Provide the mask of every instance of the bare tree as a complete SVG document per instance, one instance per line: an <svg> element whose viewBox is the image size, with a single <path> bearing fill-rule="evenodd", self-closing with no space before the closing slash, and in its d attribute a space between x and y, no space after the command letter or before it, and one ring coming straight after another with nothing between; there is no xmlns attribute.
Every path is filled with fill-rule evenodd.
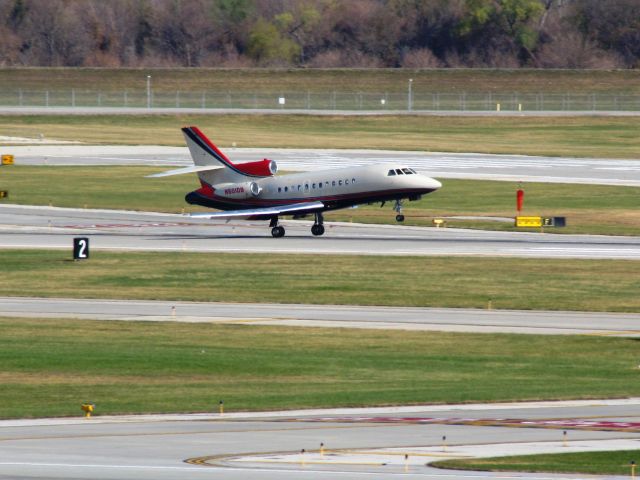
<svg viewBox="0 0 640 480"><path fill-rule="evenodd" d="M425 68L437 68L442 66L442 63L439 58L435 56L431 50L427 48L418 48L420 49L409 50L404 56L401 64L403 68L424 69Z"/></svg>
<svg viewBox="0 0 640 480"><path fill-rule="evenodd" d="M155 36L155 40L160 50L176 60L181 64L188 67L199 65L202 58L206 52L208 46L215 41L215 31L213 27L213 4L211 0L180 0L168 1L156 0L153 4L153 12L152 25Z"/></svg>
<svg viewBox="0 0 640 480"><path fill-rule="evenodd" d="M78 2L65 2L61 0L51 0L45 1L31 0L26 3L28 12L25 18L22 31L24 40L23 54L29 64L52 66L79 66L83 64L90 47L90 39L83 20L84 14L83 6Z"/></svg>
<svg viewBox="0 0 640 480"><path fill-rule="evenodd" d="M615 53L607 52L599 48L595 42L586 38L585 36L578 32L571 32L565 35L559 36L542 46L538 55L540 66L548 68L597 69L609 69L619 67L622 63Z"/></svg>

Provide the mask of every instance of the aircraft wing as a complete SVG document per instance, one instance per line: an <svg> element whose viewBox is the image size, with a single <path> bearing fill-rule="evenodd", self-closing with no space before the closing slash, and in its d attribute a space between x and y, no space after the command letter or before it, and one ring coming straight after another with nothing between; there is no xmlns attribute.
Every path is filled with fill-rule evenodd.
<svg viewBox="0 0 640 480"><path fill-rule="evenodd" d="M291 215L309 213L324 209L324 204L318 200L314 202L308 202L285 205L261 208L253 209L236 210L207 213L193 213L188 216L198 218L208 218L213 219L220 218L224 219L239 218L266 217L281 215Z"/></svg>

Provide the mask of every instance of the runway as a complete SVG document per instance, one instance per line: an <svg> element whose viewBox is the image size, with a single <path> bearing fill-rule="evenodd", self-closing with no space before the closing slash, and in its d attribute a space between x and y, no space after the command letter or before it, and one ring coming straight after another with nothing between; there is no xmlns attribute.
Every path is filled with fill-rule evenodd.
<svg viewBox="0 0 640 480"><path fill-rule="evenodd" d="M460 309L396 307L283 304L253 304L206 302L136 301L118 300L0 297L0 317L77 318L92 320L151 321L174 321L178 322L313 327L387 329L426 331L576 335L640 337L640 314L627 314L607 313Z"/></svg>
<svg viewBox="0 0 640 480"><path fill-rule="evenodd" d="M311 222L287 220L282 221L288 233L284 238L272 239L266 222L252 222L236 221L225 223L168 214L10 205L0 205L0 248L40 248L71 249L73 236L90 236L91 249L125 251L177 251L200 252L324 254L446 256L491 256L537 258L623 259L640 260L640 237L616 237L592 235L563 235L517 232L496 232L441 228L410 227L397 225L371 225L329 222L325 224L327 231L323 237L314 237L309 233Z"/></svg>
<svg viewBox="0 0 640 480"><path fill-rule="evenodd" d="M307 171L339 167L388 163L401 163L432 177L535 182L576 183L614 185L640 186L640 159L629 160L558 157L541 157L517 155L499 155L472 153L452 153L405 151L308 149L273 149L235 148L219 145L231 160L241 162L270 158L276 161L281 171ZM192 164L186 147L57 145L3 147L3 153L14 153L18 165L143 165L168 167L173 166L187 166Z"/></svg>
<svg viewBox="0 0 640 480"><path fill-rule="evenodd" d="M536 452L568 452L616 449L636 449L640 447L640 399L475 405L426 406L253 413L96 417L89 419L0 420L0 479L99 479L103 480L142 479L278 479L284 478L315 479L331 478L354 479L412 478L428 480L458 478L477 478L578 479L585 475L519 474L515 473L455 472L435 469L425 464L438 459ZM324 453L319 452L322 442Z"/></svg>

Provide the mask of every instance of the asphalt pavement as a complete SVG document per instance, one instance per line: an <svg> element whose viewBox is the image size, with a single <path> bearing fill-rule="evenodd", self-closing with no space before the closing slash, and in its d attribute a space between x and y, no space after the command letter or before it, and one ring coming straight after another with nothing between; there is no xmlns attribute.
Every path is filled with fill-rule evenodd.
<svg viewBox="0 0 640 480"><path fill-rule="evenodd" d="M91 320L150 321L175 321L179 322L314 327L383 329L396 329L400 330L567 335L579 334L583 335L640 337L640 314L626 314L599 312L529 311L361 306L285 304L157 301L10 297L0 297L0 316L48 318L77 318Z"/></svg>
<svg viewBox="0 0 640 480"><path fill-rule="evenodd" d="M272 479L291 478L310 479L413 478L427 480L447 478L474 478L579 479L584 475L519 474L515 473L457 472L434 469L426 464L439 459L547 452L573 452L594 450L637 449L640 445L640 398L607 401L584 401L475 405L393 407L280 412L134 416L0 421L0 479L94 479L108 480L139 479Z"/></svg>

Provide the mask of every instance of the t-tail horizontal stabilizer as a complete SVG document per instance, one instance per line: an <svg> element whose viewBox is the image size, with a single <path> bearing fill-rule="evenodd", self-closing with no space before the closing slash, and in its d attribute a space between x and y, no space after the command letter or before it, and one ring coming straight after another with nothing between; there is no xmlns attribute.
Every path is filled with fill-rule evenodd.
<svg viewBox="0 0 640 480"><path fill-rule="evenodd" d="M193 166L171 170L149 175L146 176L146 178L153 178L162 177L192 173L196 173L200 172L214 170L223 169L226 167L219 165L205 165L203 166Z"/></svg>

